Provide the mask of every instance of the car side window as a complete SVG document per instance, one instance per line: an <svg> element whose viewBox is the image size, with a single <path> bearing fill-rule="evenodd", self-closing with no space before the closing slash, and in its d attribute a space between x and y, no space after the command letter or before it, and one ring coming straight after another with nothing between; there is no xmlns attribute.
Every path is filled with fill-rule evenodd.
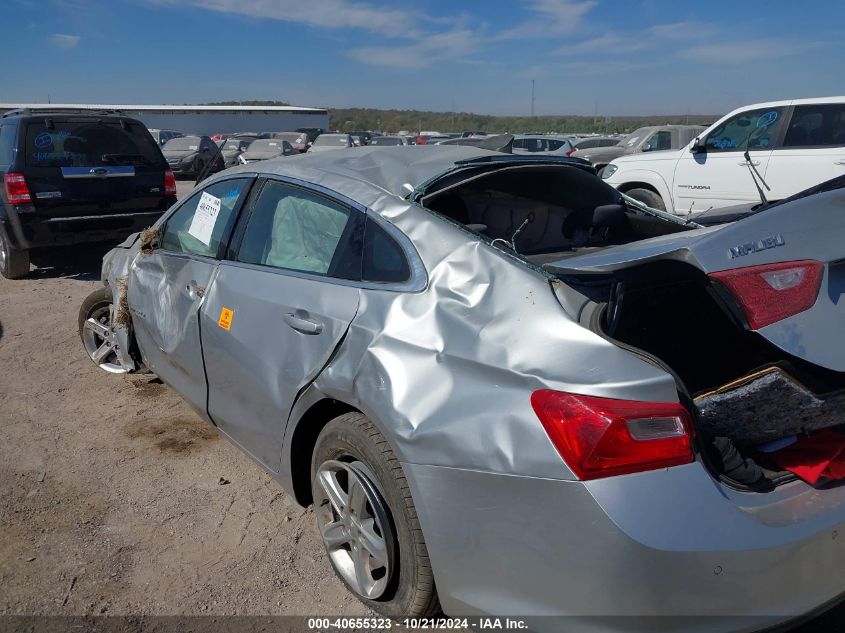
<svg viewBox="0 0 845 633"><path fill-rule="evenodd" d="M671 149L671 131L658 131L650 137L646 144L649 146L649 150L652 151L666 150Z"/></svg>
<svg viewBox="0 0 845 633"><path fill-rule="evenodd" d="M246 228L237 259L242 262L327 276L349 276L334 274L339 264L333 265L351 215L350 209L321 195L280 182L271 180L266 183L259 196Z"/></svg>
<svg viewBox="0 0 845 633"><path fill-rule="evenodd" d="M783 123L784 107L775 107L749 111L738 114L724 122L707 135L705 144L707 152L715 152L757 150L771 149L777 138Z"/></svg>
<svg viewBox="0 0 845 633"><path fill-rule="evenodd" d="M795 108L790 124L785 136L783 147L795 148L796 147L845 146L845 104L822 104L818 105L802 105Z"/></svg>
<svg viewBox="0 0 845 633"><path fill-rule="evenodd" d="M410 278L410 267L404 252L396 241L380 226L374 220L368 219L366 224L363 249L362 280L371 282L398 283L406 281Z"/></svg>
<svg viewBox="0 0 845 633"><path fill-rule="evenodd" d="M240 178L216 182L195 193L179 207L167 221L161 239L161 249L168 251L216 258L221 241L233 219L233 214L241 198L248 188L249 178Z"/></svg>

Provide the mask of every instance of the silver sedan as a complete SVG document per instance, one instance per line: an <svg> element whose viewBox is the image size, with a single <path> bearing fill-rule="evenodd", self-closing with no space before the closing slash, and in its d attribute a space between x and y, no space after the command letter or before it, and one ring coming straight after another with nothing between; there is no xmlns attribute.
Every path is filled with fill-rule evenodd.
<svg viewBox="0 0 845 633"><path fill-rule="evenodd" d="M605 185L585 162L573 159L506 155L473 148L422 146L331 152L237 167L208 179L143 234L132 236L104 257L102 288L81 307L79 325L86 351L103 369L117 373L150 369L271 475L303 506L311 505L334 571L366 606L393 618L436 614L524 616L538 630L746 630L785 622L837 600L845 586L845 486L826 480L810 484L788 468L772 444L843 429L845 246L845 182L834 182L792 201L765 206L734 222L704 227L646 207Z"/></svg>

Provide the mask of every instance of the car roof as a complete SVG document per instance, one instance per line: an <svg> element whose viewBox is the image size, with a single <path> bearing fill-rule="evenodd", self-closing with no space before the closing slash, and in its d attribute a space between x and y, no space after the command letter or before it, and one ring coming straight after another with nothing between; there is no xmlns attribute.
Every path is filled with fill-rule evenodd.
<svg viewBox="0 0 845 633"><path fill-rule="evenodd" d="M467 146L449 146L426 145L420 146L357 147L353 152L341 152L307 153L297 156L263 162L258 169L261 173L283 176L326 187L366 206L371 206L387 193L400 198L406 197L410 191L453 168L462 161L485 159L490 160L515 160L528 162L530 157L514 155ZM225 175L240 172L254 173L257 169L255 165L244 165L226 170ZM584 161L572 160L572 164L580 164Z"/></svg>

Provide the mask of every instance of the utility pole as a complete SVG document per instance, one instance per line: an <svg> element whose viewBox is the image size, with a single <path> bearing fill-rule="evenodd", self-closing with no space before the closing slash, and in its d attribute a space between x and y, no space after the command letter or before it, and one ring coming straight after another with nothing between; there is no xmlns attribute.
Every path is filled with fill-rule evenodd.
<svg viewBox="0 0 845 633"><path fill-rule="evenodd" d="M535 114L535 81L533 78L531 81L531 86L530 109L530 116L533 118Z"/></svg>

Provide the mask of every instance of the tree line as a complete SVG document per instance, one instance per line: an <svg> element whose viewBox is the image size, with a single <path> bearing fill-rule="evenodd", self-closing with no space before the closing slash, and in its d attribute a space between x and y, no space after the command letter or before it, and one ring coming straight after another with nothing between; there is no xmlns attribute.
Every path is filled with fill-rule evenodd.
<svg viewBox="0 0 845 633"><path fill-rule="evenodd" d="M449 112L364 108L330 108L330 129L346 132L365 130L375 130L395 133L401 130L416 132L423 130L450 133L465 131L495 133L627 133L639 127L650 125L682 124L708 125L717 119L719 115L666 115L601 117L568 115L542 116L495 116L464 112ZM207 105L279 106L291 105L281 101L227 101L212 103Z"/></svg>

